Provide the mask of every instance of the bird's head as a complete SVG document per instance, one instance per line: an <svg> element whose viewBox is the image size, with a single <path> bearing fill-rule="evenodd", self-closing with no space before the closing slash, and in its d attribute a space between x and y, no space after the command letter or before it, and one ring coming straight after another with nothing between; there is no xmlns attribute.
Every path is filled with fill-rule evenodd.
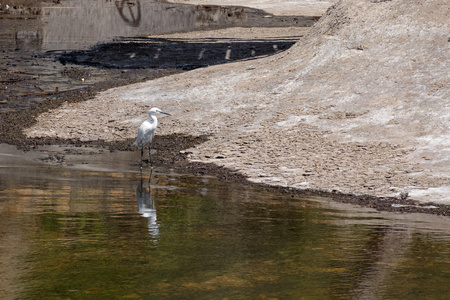
<svg viewBox="0 0 450 300"><path fill-rule="evenodd" d="M150 115L148 116L151 116L157 113L165 114L167 115L171 115L171 114L164 112L158 108L154 107L152 108L151 108L148 114Z"/></svg>

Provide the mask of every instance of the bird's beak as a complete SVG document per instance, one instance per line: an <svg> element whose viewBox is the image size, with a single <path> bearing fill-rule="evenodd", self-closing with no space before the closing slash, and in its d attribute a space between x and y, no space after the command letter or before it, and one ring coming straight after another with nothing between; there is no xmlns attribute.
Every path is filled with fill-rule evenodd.
<svg viewBox="0 0 450 300"><path fill-rule="evenodd" d="M169 113L165 113L167 112L160 111L160 113L171 116L171 114Z"/></svg>

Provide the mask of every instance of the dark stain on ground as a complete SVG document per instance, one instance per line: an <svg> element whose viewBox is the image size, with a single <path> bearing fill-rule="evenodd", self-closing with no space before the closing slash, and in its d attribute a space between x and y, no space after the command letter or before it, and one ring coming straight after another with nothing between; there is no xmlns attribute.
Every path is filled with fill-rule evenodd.
<svg viewBox="0 0 450 300"><path fill-rule="evenodd" d="M240 60L251 59L271 55L289 49L301 36L285 38L247 41L228 39L203 39L195 41L188 41L173 39L149 38L144 37L138 38L123 39L117 42L104 44L85 50L62 53L59 58L62 64L70 63L107 68L129 69L154 68L191 70L197 68Z"/></svg>

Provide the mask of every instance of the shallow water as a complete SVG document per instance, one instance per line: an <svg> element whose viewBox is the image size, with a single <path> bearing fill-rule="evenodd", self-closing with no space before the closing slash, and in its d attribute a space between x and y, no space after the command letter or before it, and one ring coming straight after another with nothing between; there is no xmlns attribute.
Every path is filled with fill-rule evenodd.
<svg viewBox="0 0 450 300"><path fill-rule="evenodd" d="M449 219L442 217L385 213L334 203L325 198L312 197L296 198L240 184L223 183L211 177L198 177L178 173L164 166L155 167L148 186L149 170L145 170L141 180L136 164L137 153L110 153L88 148L57 153L53 148L23 154L8 146L0 152L0 265L3 275L0 281L0 299L110 299L133 298L142 299L372 299L443 299L450 293L450 246ZM52 159L58 153L66 153L63 159Z"/></svg>

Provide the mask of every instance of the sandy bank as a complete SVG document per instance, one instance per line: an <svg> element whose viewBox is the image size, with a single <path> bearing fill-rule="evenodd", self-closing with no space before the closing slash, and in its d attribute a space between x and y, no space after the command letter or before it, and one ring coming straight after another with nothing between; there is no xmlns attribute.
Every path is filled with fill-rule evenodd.
<svg viewBox="0 0 450 300"><path fill-rule="evenodd" d="M235 6L243 6L255 8L263 10L271 14L278 15L283 15L287 16L292 15L314 16L321 15L332 5L338 1L336 0L282 0L278 1L274 0L221 0L171 0L168 2L189 4L196 5L212 5Z"/></svg>
<svg viewBox="0 0 450 300"><path fill-rule="evenodd" d="M316 25L292 48L280 54L262 59L210 67L139 84L108 90L87 102L67 105L40 116L37 125L26 131L29 136L46 135L73 138L114 140L133 137L139 124L145 117L149 107L157 106L173 114L171 118L161 117L158 134L183 133L212 135L209 141L190 151L190 160L215 163L241 172L256 182L286 186L371 195L398 195L404 191L417 200L450 203L450 166L448 125L450 116L450 86L449 7L446 0L390 1L344 0L328 11Z"/></svg>

